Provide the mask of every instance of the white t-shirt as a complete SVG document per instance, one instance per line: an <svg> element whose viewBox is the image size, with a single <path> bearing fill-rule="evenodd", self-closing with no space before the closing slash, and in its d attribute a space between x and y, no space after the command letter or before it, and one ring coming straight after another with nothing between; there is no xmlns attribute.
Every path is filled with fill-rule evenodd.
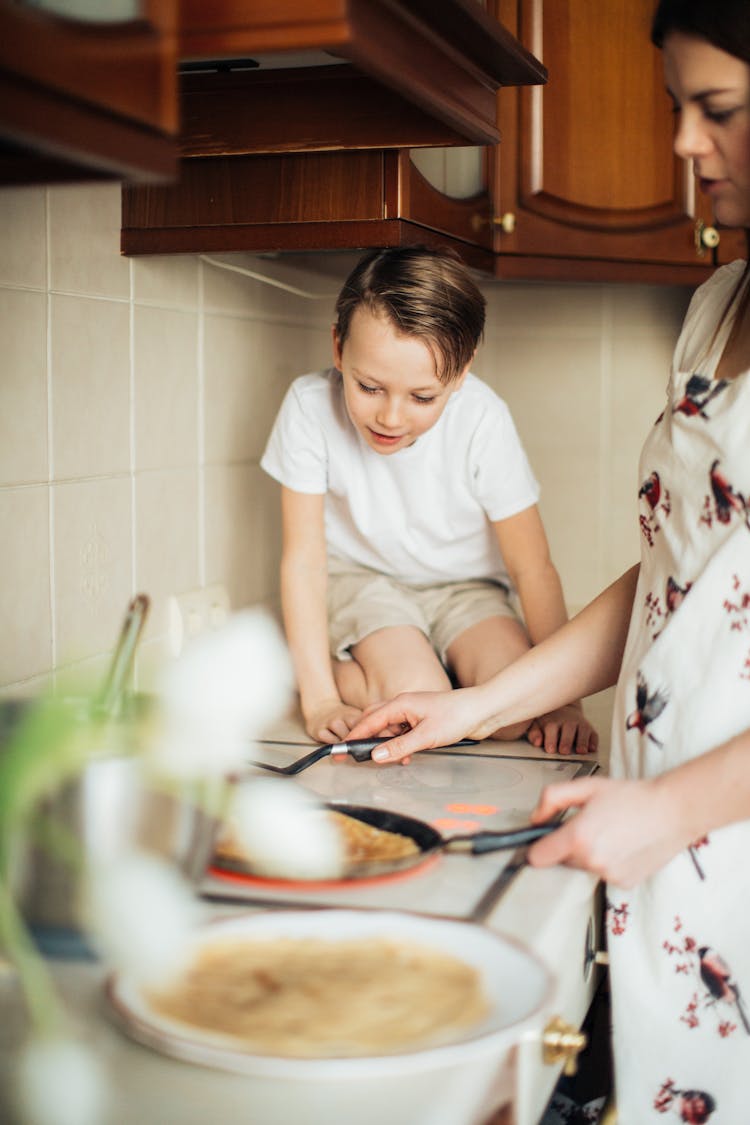
<svg viewBox="0 0 750 1125"><path fill-rule="evenodd" d="M371 450L351 423L345 404L341 375L335 369L298 377L287 392L260 463L263 469L291 491L325 495L325 526L328 554L375 570L412 586L490 577L510 585L490 521L503 520L537 503L539 490L506 404L482 381L470 373L458 391L452 393L437 423L411 446L386 456Z"/></svg>

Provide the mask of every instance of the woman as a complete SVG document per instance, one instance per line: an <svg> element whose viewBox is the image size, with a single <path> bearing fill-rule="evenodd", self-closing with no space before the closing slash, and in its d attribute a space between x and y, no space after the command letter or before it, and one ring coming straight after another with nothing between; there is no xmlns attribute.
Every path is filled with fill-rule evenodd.
<svg viewBox="0 0 750 1125"><path fill-rule="evenodd" d="M747 264L737 262L718 271L694 296L676 349L666 405L644 446L640 469L641 561L563 628L484 685L447 694L404 695L372 712L350 731L351 739L403 729L375 755L384 761L402 760L419 750L488 732L617 682L610 778L593 778L548 787L533 816L539 822L568 807L579 810L560 829L529 849L529 862L539 866L565 862L605 877L613 1002L613 1036L619 1125L643 1125L667 1114L682 1121L734 1125L750 1120L750 926L745 919L750 892L750 514L750 275ZM663 50L666 81L678 115L675 151L692 160L702 190L711 196L718 222L750 228L750 4L744 0L661 0L655 17L653 39Z"/></svg>

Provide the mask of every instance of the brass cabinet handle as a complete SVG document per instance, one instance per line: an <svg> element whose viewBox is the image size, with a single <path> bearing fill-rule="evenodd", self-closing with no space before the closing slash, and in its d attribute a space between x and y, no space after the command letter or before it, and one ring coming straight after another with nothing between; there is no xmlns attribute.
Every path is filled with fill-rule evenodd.
<svg viewBox="0 0 750 1125"><path fill-rule="evenodd" d="M706 249L714 249L720 244L720 234L715 227L704 224L702 220L697 220L695 224L695 244L696 252L699 257L704 257Z"/></svg>
<svg viewBox="0 0 750 1125"><path fill-rule="evenodd" d="M488 217L478 214L473 215L471 221L471 226L474 231L477 232L487 225L501 228L503 232L509 234L514 232L516 224L516 217L515 213L509 211L499 217L493 216Z"/></svg>
<svg viewBox="0 0 750 1125"><path fill-rule="evenodd" d="M554 1016L549 1022L542 1033L542 1054L544 1063L550 1065L563 1064L563 1073L567 1076L573 1076L577 1070L577 1057L587 1044L587 1035L558 1016Z"/></svg>
<svg viewBox="0 0 750 1125"><path fill-rule="evenodd" d="M492 221L493 225L501 227L504 233L513 233L516 225L516 217L515 213L509 211L498 217L493 217Z"/></svg>

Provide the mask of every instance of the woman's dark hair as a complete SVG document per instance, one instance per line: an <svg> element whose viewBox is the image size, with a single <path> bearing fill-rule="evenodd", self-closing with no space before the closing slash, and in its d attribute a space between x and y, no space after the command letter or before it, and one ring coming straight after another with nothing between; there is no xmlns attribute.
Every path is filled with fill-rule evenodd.
<svg viewBox="0 0 750 1125"><path fill-rule="evenodd" d="M345 282L336 302L336 330L339 346L343 347L348 336L354 311L361 306L378 315L385 316L398 333L419 339L427 346L434 358L437 378L446 385L459 376L471 361L484 329L485 299L459 256L449 248L438 250L420 246L407 246L373 251L360 260Z"/></svg>
<svg viewBox="0 0 750 1125"><path fill-rule="evenodd" d="M710 44L750 65L750 0L659 0L652 23L651 37L654 44L661 49L670 32L679 32L706 40ZM733 306L735 315L739 320L750 301L750 228L746 228L747 258L746 266L733 291L716 328L714 339Z"/></svg>
<svg viewBox="0 0 750 1125"><path fill-rule="evenodd" d="M723 51L750 63L750 5L747 0L659 0L653 20L651 36L653 44L661 48L667 35L671 32L676 31L702 38Z"/></svg>

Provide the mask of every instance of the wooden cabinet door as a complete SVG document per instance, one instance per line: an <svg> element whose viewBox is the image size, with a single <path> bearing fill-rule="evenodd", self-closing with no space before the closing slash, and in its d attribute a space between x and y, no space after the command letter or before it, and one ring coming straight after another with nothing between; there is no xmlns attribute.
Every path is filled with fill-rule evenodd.
<svg viewBox="0 0 750 1125"><path fill-rule="evenodd" d="M729 229L718 227L720 239L715 252L716 262L720 265L726 264L739 258L748 259L748 245L744 230L738 229Z"/></svg>
<svg viewBox="0 0 750 1125"><path fill-rule="evenodd" d="M140 15L128 21L86 20L64 16L9 0L0 0L0 185L102 178L146 181L171 179L176 173L178 152L177 19L177 0L141 0L134 8Z"/></svg>
<svg viewBox="0 0 750 1125"><path fill-rule="evenodd" d="M416 171L406 149L258 154L183 161L179 181L172 185L141 185L123 189L121 248L125 254L299 251L395 246L408 244L451 245L474 267L491 274L494 256L489 246L476 245L473 235L477 210L476 200L447 200Z"/></svg>
<svg viewBox="0 0 750 1125"><path fill-rule="evenodd" d="M496 217L506 216L504 226L497 228L495 248L500 253L499 272L524 276L523 267L513 270L513 258L537 259L537 276L598 277L701 281L713 264L713 252L696 242L696 224L711 225L710 207L697 191L690 164L674 156L672 146L674 124L671 103L664 87L660 52L649 43L654 0L493 0L503 23L549 70L548 84L523 90L504 89L499 100L501 135L494 188Z"/></svg>

